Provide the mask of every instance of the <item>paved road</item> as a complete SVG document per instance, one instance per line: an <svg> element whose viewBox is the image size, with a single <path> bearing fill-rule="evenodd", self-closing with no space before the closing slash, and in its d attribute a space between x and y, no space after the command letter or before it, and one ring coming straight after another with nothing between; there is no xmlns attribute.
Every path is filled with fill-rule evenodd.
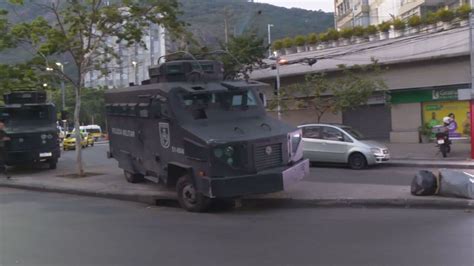
<svg viewBox="0 0 474 266"><path fill-rule="evenodd" d="M474 261L474 229L474 214L461 211L402 209L259 209L207 214L195 214L172 208L145 207L139 204L101 199L4 189L0 189L0 265L156 265L307 265L471 265Z"/></svg>
<svg viewBox="0 0 474 266"><path fill-rule="evenodd" d="M342 166L314 165L311 169L311 175L305 180L309 181L335 183L377 184L392 185L409 185L414 175L420 168L400 167L396 167L384 165L374 167L364 170L352 170ZM88 165L99 164L110 165L110 167L116 167L116 161L113 159L106 159L106 153L108 149L108 144L106 145L97 145L93 147L86 148L84 151L84 160ZM74 165L75 155L75 151L67 151L62 153L62 158L58 166L63 168L66 164L70 167Z"/></svg>
<svg viewBox="0 0 474 266"><path fill-rule="evenodd" d="M343 183L366 184L398 185L410 185L415 174L422 169L426 170L437 171L436 169L431 169L411 167L399 167L384 165L373 167L363 170L354 170L339 166L338 167L325 165L317 165L312 167L310 176L305 179L308 181L335 183Z"/></svg>

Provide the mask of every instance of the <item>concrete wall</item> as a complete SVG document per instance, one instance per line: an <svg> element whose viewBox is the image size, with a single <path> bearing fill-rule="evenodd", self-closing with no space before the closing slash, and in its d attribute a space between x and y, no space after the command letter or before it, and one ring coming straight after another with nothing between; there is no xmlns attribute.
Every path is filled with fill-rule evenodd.
<svg viewBox="0 0 474 266"><path fill-rule="evenodd" d="M421 103L410 103L408 104L393 104L391 107L392 131L390 134L390 141L396 143L419 143L419 138L418 127L422 124L421 107Z"/></svg>
<svg viewBox="0 0 474 266"><path fill-rule="evenodd" d="M427 87L442 86L458 84L468 84L471 82L470 75L470 64L468 56L462 56L455 58L448 58L440 60L433 60L421 62L415 62L390 66L381 74L380 78L384 80L389 90L422 88ZM392 105L392 131L390 135L391 142L400 142L417 143L419 140L418 127L422 125L421 106L420 102L412 104L408 104ZM288 119L291 124L298 124L312 122L312 115L305 110L300 110L293 114L288 114ZM299 82L304 82L304 74L298 76L286 77L282 79L282 86L293 84ZM328 122L337 123L342 123L342 116L328 117ZM274 97L272 93L273 84L269 89L267 95L270 98ZM336 77L340 74L328 73L328 77ZM261 80L263 81L272 84L274 79Z"/></svg>

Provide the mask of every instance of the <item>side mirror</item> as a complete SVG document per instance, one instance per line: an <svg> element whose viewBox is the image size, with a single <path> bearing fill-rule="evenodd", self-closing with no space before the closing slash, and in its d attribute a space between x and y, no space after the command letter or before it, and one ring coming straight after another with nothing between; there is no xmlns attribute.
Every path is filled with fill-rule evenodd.
<svg viewBox="0 0 474 266"><path fill-rule="evenodd" d="M265 108L267 107L267 102L266 95L264 93L260 92L259 93L259 98L260 98L262 103Z"/></svg>

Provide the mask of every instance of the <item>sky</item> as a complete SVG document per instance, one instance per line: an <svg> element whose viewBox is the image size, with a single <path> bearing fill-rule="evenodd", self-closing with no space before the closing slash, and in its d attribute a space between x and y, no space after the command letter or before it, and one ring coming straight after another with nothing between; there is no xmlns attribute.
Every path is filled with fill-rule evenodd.
<svg viewBox="0 0 474 266"><path fill-rule="evenodd" d="M320 9L327 12L333 12L334 8L334 1L330 0L255 0L255 2L272 4L273 5L285 7L290 8L294 7L299 8L311 10L318 10Z"/></svg>

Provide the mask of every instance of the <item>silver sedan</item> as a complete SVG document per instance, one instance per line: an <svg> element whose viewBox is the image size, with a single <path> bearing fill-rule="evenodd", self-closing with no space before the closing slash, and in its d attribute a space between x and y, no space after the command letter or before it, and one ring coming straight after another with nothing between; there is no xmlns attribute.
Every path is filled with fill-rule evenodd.
<svg viewBox="0 0 474 266"><path fill-rule="evenodd" d="M381 143L371 140L365 139L361 133L350 127L342 125L322 124L309 124L299 126L303 132L303 138L302 136L304 157L314 162L342 163L347 164L353 169L361 169L365 168L369 165L373 165L381 163L390 159L390 155L388 149Z"/></svg>

